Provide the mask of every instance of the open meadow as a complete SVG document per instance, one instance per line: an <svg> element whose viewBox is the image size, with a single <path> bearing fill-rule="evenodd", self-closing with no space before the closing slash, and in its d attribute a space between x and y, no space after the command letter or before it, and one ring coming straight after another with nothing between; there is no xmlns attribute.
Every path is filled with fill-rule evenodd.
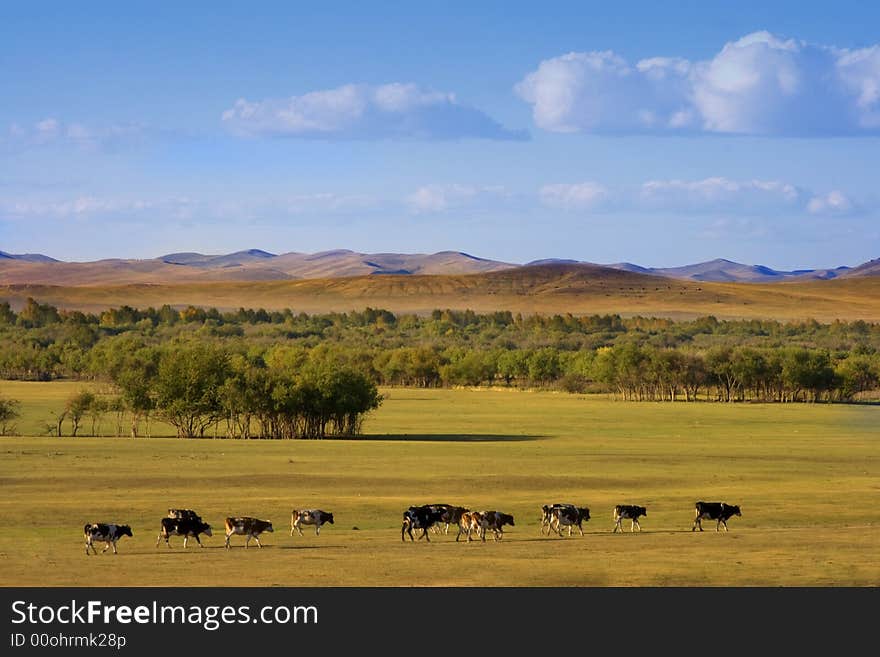
<svg viewBox="0 0 880 657"><path fill-rule="evenodd" d="M0 540L0 568L5 586L872 586L880 584L880 406L801 404L624 403L597 396L494 390L422 390L385 388L386 402L366 420L364 438L356 440L286 441L149 438L0 437L0 512L7 522ZM401 541L401 514L410 504L448 503L512 513L516 522L499 542L455 543L453 532L413 543ZM0 393L23 401L19 432L32 434L78 384L2 382ZM169 507L193 507L214 527L214 536L183 550L181 537L171 537L173 549L156 545L159 522ZM591 509L584 536L546 537L539 531L540 506L551 502L572 502ZM118 555L85 556L81 527L87 522L130 523L134 536L121 539ZM244 537L234 536L231 550L223 549L223 517L247 514L273 521L275 533L262 535L263 548L244 549ZM731 519L729 533L715 533L713 522L704 521L705 533L691 532L695 500L724 501L742 506L742 516ZM314 507L334 512L335 524L289 537L291 508ZM647 506L641 533L612 534L611 509L617 502ZM154 426L154 436L170 431Z"/></svg>

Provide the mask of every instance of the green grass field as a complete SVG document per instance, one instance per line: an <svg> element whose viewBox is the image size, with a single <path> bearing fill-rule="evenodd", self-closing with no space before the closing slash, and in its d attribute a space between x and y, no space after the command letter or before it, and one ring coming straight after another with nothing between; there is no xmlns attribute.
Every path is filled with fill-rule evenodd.
<svg viewBox="0 0 880 657"><path fill-rule="evenodd" d="M17 437L0 438L3 533L0 537L0 563L4 586L274 586L875 586L880 584L880 406L626 403L566 394L496 391L391 389L383 406L366 420L365 439L350 441L262 441ZM501 542L455 543L453 534L405 544L400 539L401 512L411 504L434 502L511 512L517 521ZM0 395L22 399L21 432L31 432L80 385L1 382ZM195 507L217 531L202 550L172 537L173 549L155 546L160 519L171 506ZM592 509L585 536L543 537L538 526L541 504L567 500ZM81 527L91 521L131 523L135 535L119 542L119 555L85 556ZM243 550L244 538L233 536L231 551L223 549L222 521L226 515L252 515L273 521L277 531L263 536L265 548ZM730 520L730 533L690 532L697 499L741 504L744 516ZM306 506L333 511L336 521L316 537L310 527L304 537L288 536L290 509ZM611 508L618 502L647 506L641 534L612 534Z"/></svg>

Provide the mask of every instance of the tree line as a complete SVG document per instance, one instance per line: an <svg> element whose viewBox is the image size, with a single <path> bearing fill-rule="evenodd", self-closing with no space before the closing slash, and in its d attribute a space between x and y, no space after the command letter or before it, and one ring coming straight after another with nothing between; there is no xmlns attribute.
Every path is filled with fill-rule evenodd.
<svg viewBox="0 0 880 657"><path fill-rule="evenodd" d="M510 386L555 389L571 392L607 392L622 400L691 401L851 401L880 386L880 325L860 321L831 323L724 320L708 317L678 322L661 318L554 315L549 316L438 310L426 315L395 314L381 309L312 315L287 311L244 310L224 313L204 308L112 309L96 314L63 311L30 299L18 313L0 303L0 377L45 380L59 378L109 382L116 395L86 395L69 403L55 430L60 433L62 423L75 433L98 414L114 414L134 432L156 417L172 424L181 436L198 436L210 432L231 436L281 438L356 435L365 414L379 405L377 386Z"/></svg>

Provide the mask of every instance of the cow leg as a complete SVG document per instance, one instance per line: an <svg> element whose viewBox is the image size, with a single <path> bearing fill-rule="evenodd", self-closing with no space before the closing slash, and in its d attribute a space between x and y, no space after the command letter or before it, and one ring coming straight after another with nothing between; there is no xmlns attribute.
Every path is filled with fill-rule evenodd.
<svg viewBox="0 0 880 657"><path fill-rule="evenodd" d="M188 535L184 535L183 544L183 546L186 550L187 544Z"/></svg>
<svg viewBox="0 0 880 657"><path fill-rule="evenodd" d="M254 538L259 548L262 548L262 546L258 536L256 535L255 534Z"/></svg>
<svg viewBox="0 0 880 657"><path fill-rule="evenodd" d="M320 531L320 525L316 525L316 531L315 529L316 536L319 535Z"/></svg>
<svg viewBox="0 0 880 657"><path fill-rule="evenodd" d="M725 520L723 519L721 519L720 521L723 525L726 533L728 530L728 528Z"/></svg>
<svg viewBox="0 0 880 657"><path fill-rule="evenodd" d="M89 549L91 548L94 554L97 554L97 551L93 544L93 542L90 537L86 539L86 545L85 552L87 556L89 553Z"/></svg>
<svg viewBox="0 0 880 657"><path fill-rule="evenodd" d="M640 524L637 519L633 519L631 528L631 532L633 532L636 525L637 527L638 525L639 531L641 533L641 529Z"/></svg>
<svg viewBox="0 0 880 657"><path fill-rule="evenodd" d="M249 543L249 542L251 539L251 534L247 534L246 541L246 549L248 549Z"/></svg>
<svg viewBox="0 0 880 657"><path fill-rule="evenodd" d="M612 533L616 533L618 529L620 526L620 519L618 518L613 528Z"/></svg>
<svg viewBox="0 0 880 657"><path fill-rule="evenodd" d="M301 528L301 524L298 522L296 525L297 532L298 532L300 536L303 536L303 533Z"/></svg>
<svg viewBox="0 0 880 657"><path fill-rule="evenodd" d="M225 548L228 549L230 548L230 538L231 534L227 533L225 536Z"/></svg>
<svg viewBox="0 0 880 657"><path fill-rule="evenodd" d="M195 534L194 537L200 547L205 547L201 544L198 534Z"/></svg>

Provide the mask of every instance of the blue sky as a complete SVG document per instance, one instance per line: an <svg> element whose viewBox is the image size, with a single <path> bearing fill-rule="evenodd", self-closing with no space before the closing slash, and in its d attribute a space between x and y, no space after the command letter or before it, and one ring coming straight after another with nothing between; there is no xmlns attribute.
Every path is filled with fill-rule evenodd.
<svg viewBox="0 0 880 657"><path fill-rule="evenodd" d="M0 9L0 251L44 253L65 260L155 256L173 251L225 252L246 248L310 252L341 247L360 251L429 252L451 249L512 262L554 257L608 263L626 260L648 266L671 266L719 257L782 268L852 265L880 256L880 31L880 5L842 1L825 3L632 2L621 8L599 3L375 3L320 3L320 7L299 7L294 3L28 3Z"/></svg>

